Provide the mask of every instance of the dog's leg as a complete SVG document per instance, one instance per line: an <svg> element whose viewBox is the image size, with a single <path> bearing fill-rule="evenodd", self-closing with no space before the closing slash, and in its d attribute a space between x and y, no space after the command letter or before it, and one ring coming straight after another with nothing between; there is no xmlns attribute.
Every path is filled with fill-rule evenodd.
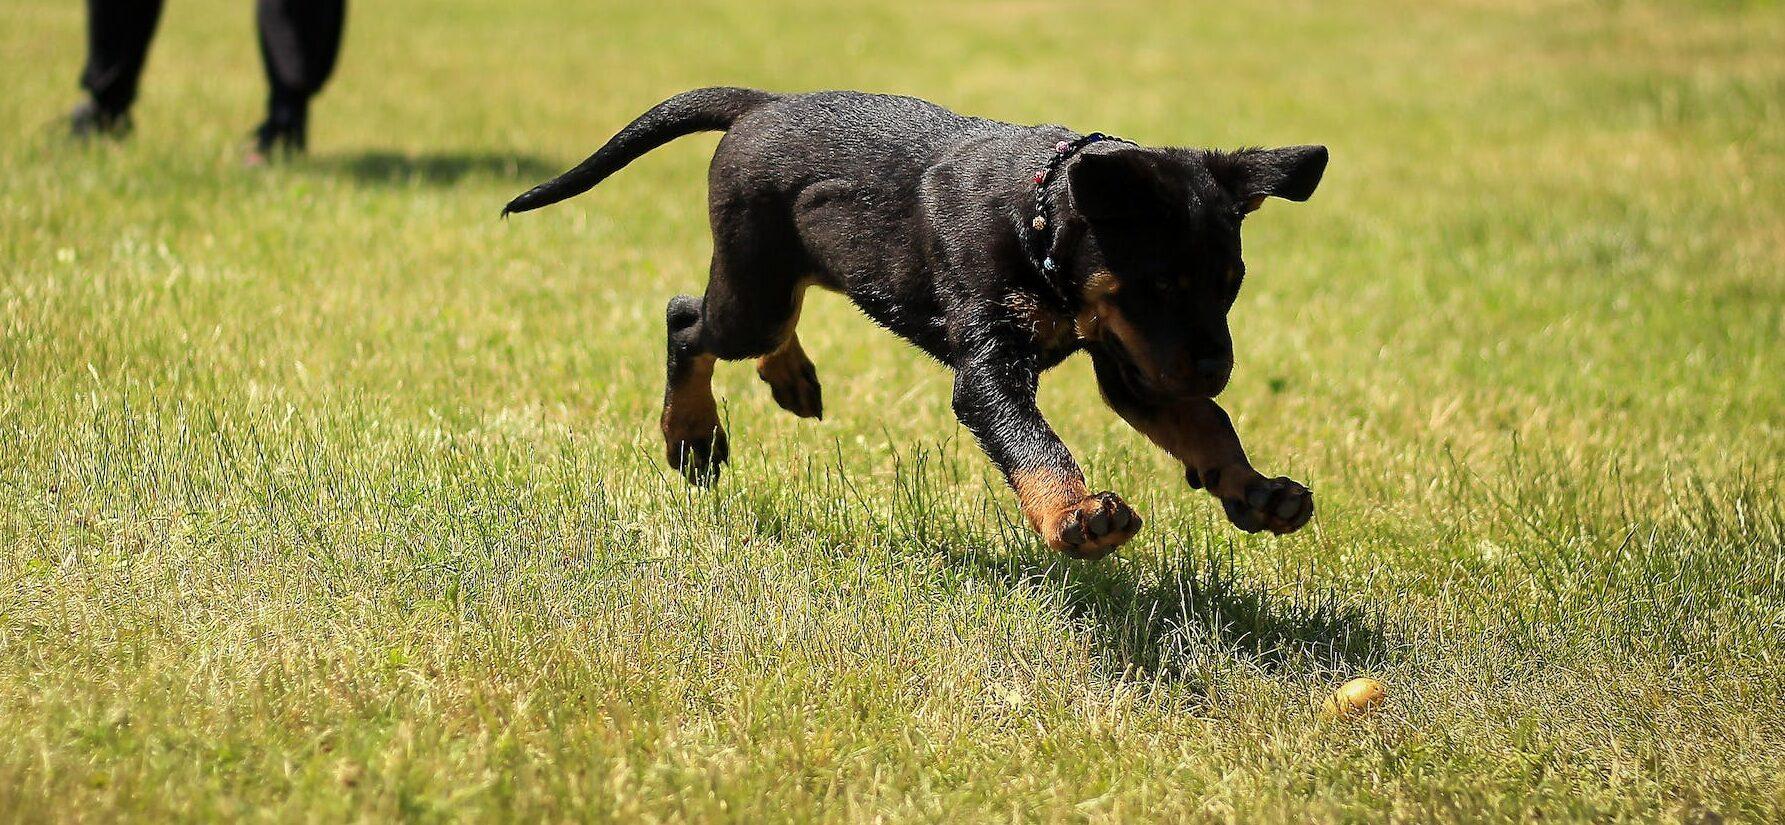
<svg viewBox="0 0 1785 825"><path fill-rule="evenodd" d="M695 484L712 482L729 456L729 442L720 423L711 385L713 367L717 360L743 360L776 353L790 337L797 314L800 284L797 274L806 265L785 217L752 206L747 197L715 191L713 205L714 254L706 293L701 299L678 295L668 306L668 380L661 423L668 460Z"/></svg>
<svg viewBox="0 0 1785 825"><path fill-rule="evenodd" d="M801 417L822 419L822 398L821 387L813 364L801 346L795 328L798 318L798 306L803 297L803 285L797 298L794 318L788 323L784 338L776 350L756 361L758 375L770 388L774 399L779 406Z"/></svg>
<svg viewBox="0 0 1785 825"><path fill-rule="evenodd" d="M1077 558L1096 559L1106 556L1137 533L1143 521L1113 492L1090 493L1082 472L1067 449L1042 416L1036 404L1037 372L1019 357L990 356L957 367L953 403L957 418L970 430L1013 487L1025 516L1050 547Z"/></svg>
<svg viewBox="0 0 1785 825"><path fill-rule="evenodd" d="M1228 415L1211 399L1192 399L1162 404L1145 403L1132 393L1105 357L1093 354L1093 362L1101 391L1111 407L1142 434L1185 464L1187 482L1194 488L1205 488L1221 501L1229 522L1248 532L1269 531L1279 534L1291 533L1306 524L1315 511L1312 494L1305 486L1285 477L1267 478L1252 467Z"/></svg>
<svg viewBox="0 0 1785 825"><path fill-rule="evenodd" d="M720 423L711 384L716 357L702 346L701 339L703 301L682 294L670 300L666 313L668 336L667 381L660 426L665 440L667 460L693 483L703 484L712 482L729 454L727 437Z"/></svg>

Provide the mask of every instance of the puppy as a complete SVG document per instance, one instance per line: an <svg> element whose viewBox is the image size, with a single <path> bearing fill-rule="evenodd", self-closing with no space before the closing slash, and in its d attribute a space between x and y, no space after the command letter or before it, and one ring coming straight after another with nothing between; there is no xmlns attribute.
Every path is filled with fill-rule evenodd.
<svg viewBox="0 0 1785 825"><path fill-rule="evenodd" d="M821 417L821 387L795 330L804 295L813 286L845 294L869 317L954 370L953 410L1012 485L1026 518L1050 547L1077 558L1100 559L1135 535L1143 521L1115 492L1093 492L1078 465L1037 408L1039 374L1080 350L1089 354L1103 398L1121 417L1184 464L1187 482L1218 497L1229 520L1241 530L1288 533L1305 525L1314 511L1311 491L1286 477L1268 478L1251 467L1228 416L1213 400L1228 383L1234 354L1227 316L1243 281L1240 225L1268 197L1305 201L1321 180L1328 154L1321 145L1234 151L1144 147L1098 134L1081 136L1059 126L1021 126L964 116L914 98L837 91L787 96L740 88L705 88L676 95L644 113L578 166L512 199L502 215L533 210L585 192L641 155L687 133L725 130L709 168L709 205L715 252L704 297L677 296L667 303L668 373L661 423L669 461L696 483L711 482L729 455L710 382L716 360L754 359L777 404L801 417Z"/></svg>

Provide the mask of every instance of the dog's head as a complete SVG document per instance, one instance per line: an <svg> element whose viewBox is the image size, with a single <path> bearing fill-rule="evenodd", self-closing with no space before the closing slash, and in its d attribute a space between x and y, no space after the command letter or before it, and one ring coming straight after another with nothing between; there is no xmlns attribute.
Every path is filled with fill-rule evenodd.
<svg viewBox="0 0 1785 825"><path fill-rule="evenodd" d="M1132 390L1153 397L1213 397L1226 387L1234 359L1227 317L1245 275L1240 238L1243 219L1269 197L1305 202L1320 182L1329 155L1322 145L1244 150L1234 152L1130 147L1080 155L1067 172L1073 208L1084 221L1085 234L1075 253L1074 270L1084 276L1080 334L1096 342L1114 357Z"/></svg>

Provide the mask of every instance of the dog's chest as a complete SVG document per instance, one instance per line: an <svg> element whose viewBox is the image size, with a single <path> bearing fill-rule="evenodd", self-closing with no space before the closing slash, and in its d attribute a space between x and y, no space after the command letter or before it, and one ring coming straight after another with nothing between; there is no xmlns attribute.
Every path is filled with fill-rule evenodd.
<svg viewBox="0 0 1785 825"><path fill-rule="evenodd" d="M1003 302L1011 323L1028 337L1030 342L1046 361L1057 362L1079 349L1084 340L1080 326L1075 318L1047 307L1027 293L1016 292L1006 296Z"/></svg>

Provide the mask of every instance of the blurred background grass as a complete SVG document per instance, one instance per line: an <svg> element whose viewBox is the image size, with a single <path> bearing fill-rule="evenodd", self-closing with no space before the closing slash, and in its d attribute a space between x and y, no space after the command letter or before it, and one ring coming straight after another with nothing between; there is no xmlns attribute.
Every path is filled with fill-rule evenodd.
<svg viewBox="0 0 1785 825"><path fill-rule="evenodd" d="M56 120L74 101L83 37L79 5L20 0L0 10L6 93L0 101L0 707L0 805L32 819L127 816L854 818L1776 818L1785 800L1781 467L1785 467L1785 12L1775 3L736 3L385 2L352 7L341 70L316 106L309 159L265 171L239 168L263 92L247 2L172 2L150 58L130 143L71 146ZM1101 566L1059 561L1019 528L1010 498L948 411L948 376L832 297L814 300L800 330L827 389L823 424L787 417L745 367L719 372L738 463L716 493L686 492L657 460L663 301L704 283L706 135L659 150L579 201L500 223L506 197L580 158L647 106L684 88L723 83L787 90L847 88L914 94L971 114L1110 132L1153 145L1329 144L1335 160L1312 202L1275 205L1248 223L1248 283L1234 312L1239 368L1225 399L1259 468L1311 483L1322 508L1314 526L1285 539L1242 536L1098 400L1086 364L1067 364L1044 380L1043 406L1098 485L1121 491L1149 521L1141 539ZM1359 726L1323 726L1308 698L1366 670L1389 682L1389 710Z"/></svg>

